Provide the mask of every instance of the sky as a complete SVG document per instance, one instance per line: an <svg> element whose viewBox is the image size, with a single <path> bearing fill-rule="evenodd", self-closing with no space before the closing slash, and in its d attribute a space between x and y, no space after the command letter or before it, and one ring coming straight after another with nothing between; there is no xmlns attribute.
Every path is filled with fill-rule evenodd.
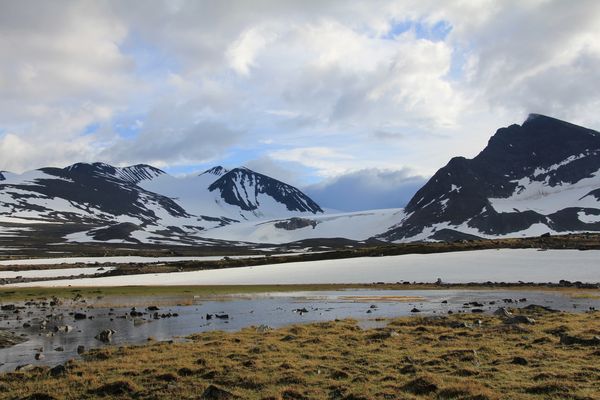
<svg viewBox="0 0 600 400"><path fill-rule="evenodd" d="M0 170L19 172L47 166L64 166L77 162L99 161L121 166L146 162L177 176L196 173L217 165L228 167L245 166L301 188L324 207L348 211L403 206L417 189L453 156L474 157L498 128L523 121L530 112L544 114L600 130L600 1L527 0L383 1L274 0L232 1L171 0L53 1L5 0L0 5Z"/></svg>

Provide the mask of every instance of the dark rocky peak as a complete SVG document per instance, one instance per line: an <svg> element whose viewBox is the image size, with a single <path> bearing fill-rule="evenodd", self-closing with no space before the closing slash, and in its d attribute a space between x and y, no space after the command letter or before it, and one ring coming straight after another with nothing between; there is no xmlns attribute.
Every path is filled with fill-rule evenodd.
<svg viewBox="0 0 600 400"><path fill-rule="evenodd" d="M6 172L4 171L0 171L0 181L2 181L6 179L4 175L3 176L3 172Z"/></svg>
<svg viewBox="0 0 600 400"><path fill-rule="evenodd" d="M522 125L515 124L497 130L483 150L474 158L455 157L435 174L413 197L406 207L407 217L401 226L390 231L384 237L393 240L404 239L420 233L426 228L439 224L459 225L467 222L470 227L489 234L504 234L526 229L534 223L545 223L552 224L551 220L533 211L521 212L497 212L488 199L509 197L533 184L548 187L566 188L584 179L592 177L600 168L600 133L593 130L539 114L531 114ZM555 230L566 229L566 223L553 225Z"/></svg>
<svg viewBox="0 0 600 400"><path fill-rule="evenodd" d="M118 179L132 184L136 184L144 180L149 180L166 173L159 169L146 164L138 164L122 168L113 166L102 162L95 162L93 163L76 163L63 169L58 173L57 169L51 168L44 168L42 171L56 175L75 175L81 177Z"/></svg>
<svg viewBox="0 0 600 400"><path fill-rule="evenodd" d="M242 210L251 211L258 209L260 206L259 194L263 194L272 197L275 201L285 205L289 211L310 212L314 214L323 212L319 205L298 189L292 186L262 174L253 171L245 167L241 167L230 170L209 186L209 191L213 191L218 190L226 203L239 206Z"/></svg>
<svg viewBox="0 0 600 400"><path fill-rule="evenodd" d="M203 172L201 175L208 174L214 175L217 176L221 176L230 171L221 166L215 166Z"/></svg>
<svg viewBox="0 0 600 400"><path fill-rule="evenodd" d="M149 165L145 164L137 164L135 165L117 169L117 175L122 179L128 181L132 183L138 183L145 180L150 180L161 175L165 175L165 172L159 169Z"/></svg>
<svg viewBox="0 0 600 400"><path fill-rule="evenodd" d="M100 174L111 175L116 175L116 168L108 164L100 162L88 163L80 162L63 168L63 171L68 173L82 175L96 175ZM46 170L52 168L43 168L42 171Z"/></svg>
<svg viewBox="0 0 600 400"><path fill-rule="evenodd" d="M540 171L564 163L568 160L575 161L569 168L575 168L587 175L597 170L593 165L582 166L585 162L576 160L600 153L600 136L598 132L557 119L538 114L531 114L522 125L512 125L508 127L499 129L490 139L486 148L477 156L473 160L473 167L481 171L488 171L495 175L500 175L515 179L534 174L536 170ZM572 173L566 172L564 178L572 181ZM545 179L546 175L537 177ZM554 181L560 181L554 177Z"/></svg>

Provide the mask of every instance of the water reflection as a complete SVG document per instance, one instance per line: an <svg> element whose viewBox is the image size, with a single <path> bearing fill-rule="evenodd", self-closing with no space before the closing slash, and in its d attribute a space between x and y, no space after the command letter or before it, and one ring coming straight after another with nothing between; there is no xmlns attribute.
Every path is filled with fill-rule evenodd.
<svg viewBox="0 0 600 400"><path fill-rule="evenodd" d="M146 343L148 339L163 340L182 338L193 333L212 330L234 331L249 326L267 325L273 327L291 324L350 318L358 319L364 327L380 324L375 319L414 315L410 310L419 309L419 315L445 314L449 311L470 313L473 308L478 308L491 312L504 305L504 299L510 299L514 302L508 305L515 307L537 304L561 310L586 310L590 307L600 307L600 299L573 299L558 292L499 290L344 290L313 292L280 293L246 296L231 296L207 299L186 299L186 305L164 306L159 304L176 304L179 299L154 297L127 299L112 298L113 305L126 300L131 304L137 305L136 312L143 312L142 317L131 317L131 307L111 308L105 299L95 304L61 305L54 308L20 304L23 308L17 312L5 310L1 312L0 327L19 334L27 334L29 341L9 348L0 349L0 371L14 370L18 365L29 364L57 365L77 356L77 347L83 345L87 349L101 347L107 345L94 338L102 329L112 329L116 331L112 341L113 345ZM228 319L211 318L207 321L207 314L228 314ZM55 328L66 326L74 327L68 332L54 332ZM160 315L176 314L176 317L154 319L154 312ZM159 311L149 311L145 308L152 304L158 304ZM86 315L85 319L75 320L73 313L82 313ZM34 355L42 350L45 357L41 360L35 360ZM470 302L478 302L484 306L464 305ZM41 329L44 321L48 321L45 329Z"/></svg>

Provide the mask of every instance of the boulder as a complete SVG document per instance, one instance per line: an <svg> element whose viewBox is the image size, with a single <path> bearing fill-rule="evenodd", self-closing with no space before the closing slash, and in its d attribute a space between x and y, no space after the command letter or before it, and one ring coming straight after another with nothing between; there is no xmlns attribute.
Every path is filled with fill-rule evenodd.
<svg viewBox="0 0 600 400"><path fill-rule="evenodd" d="M509 311L506 307L499 307L494 313L494 315L499 316L505 318L510 318L514 316L513 313Z"/></svg>
<svg viewBox="0 0 600 400"><path fill-rule="evenodd" d="M506 324L512 325L513 324L535 324L535 320L532 318L525 316L521 315L517 315L510 318L508 318L503 322Z"/></svg>
<svg viewBox="0 0 600 400"><path fill-rule="evenodd" d="M103 342L108 343L112 341L112 338L116 331L111 329L105 329L98 333L95 337L95 339L96 339Z"/></svg>
<svg viewBox="0 0 600 400"><path fill-rule="evenodd" d="M564 345L571 345L594 346L600 346L600 336L594 336L590 338L584 338L572 335L562 334L560 337L560 343Z"/></svg>
<svg viewBox="0 0 600 400"><path fill-rule="evenodd" d="M200 397L200 399L205 400L227 400L236 398L232 393L211 384L204 391Z"/></svg>
<svg viewBox="0 0 600 400"><path fill-rule="evenodd" d="M49 374L54 377L65 375L67 371L65 366L63 365L57 365L49 370Z"/></svg>

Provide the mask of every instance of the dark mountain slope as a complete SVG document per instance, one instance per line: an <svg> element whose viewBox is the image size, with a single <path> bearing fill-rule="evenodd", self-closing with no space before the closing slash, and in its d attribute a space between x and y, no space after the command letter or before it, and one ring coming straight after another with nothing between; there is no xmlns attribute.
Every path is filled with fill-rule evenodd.
<svg viewBox="0 0 600 400"><path fill-rule="evenodd" d="M586 196L593 196L597 201L600 185L590 181L600 169L600 133L556 119L532 113L522 126L514 125L499 129L489 141L487 147L473 159L458 157L451 159L447 165L439 170L415 195L406 207L407 217L402 223L380 236L388 240L406 240L429 231L435 232L436 228L459 227L468 230L473 229L487 235L503 235L526 230L534 224L543 224L554 231L588 230L600 230L600 223L581 221L577 216L582 212L592 216L597 213L596 205L579 201ZM494 199L513 199L518 208L510 210L504 206L510 202L495 202ZM566 201L565 189L582 195ZM548 205L549 195L564 203L557 208L556 204ZM560 198L555 195L563 191Z"/></svg>
<svg viewBox="0 0 600 400"><path fill-rule="evenodd" d="M261 201L271 198L277 202L284 204L289 211L309 212L314 214L323 212L323 210L311 199L295 187L246 168L236 168L225 173L207 188L212 192L217 190L226 203L238 206L243 210L250 211L257 210L261 205Z"/></svg>

